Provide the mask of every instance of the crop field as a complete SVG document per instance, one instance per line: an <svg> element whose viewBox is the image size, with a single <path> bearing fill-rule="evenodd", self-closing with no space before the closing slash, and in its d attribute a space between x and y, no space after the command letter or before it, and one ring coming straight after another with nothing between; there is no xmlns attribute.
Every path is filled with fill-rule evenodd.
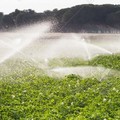
<svg viewBox="0 0 120 120"><path fill-rule="evenodd" d="M90 34L68 33L48 33L51 26L50 23L42 23L40 24L36 24L29 26L24 27L17 30L2 32L0 34L0 101L0 120L120 120L120 53L120 38L120 34Z"/></svg>
<svg viewBox="0 0 120 120"><path fill-rule="evenodd" d="M92 0L58 0L60 1L52 0L9 0L1 0L0 15L0 120L120 120L120 2L117 0L96 1Z"/></svg>
<svg viewBox="0 0 120 120"><path fill-rule="evenodd" d="M107 74L105 78L101 79L98 79L94 76L85 78L79 75L71 74L60 77L52 75L47 74L49 73L44 70L39 68L35 65L25 61L18 59L20 60L8 60L0 66L1 70L0 76L0 119L3 120L120 120L120 78L119 74L120 68L120 54L115 54L113 55L101 55L87 61L82 60L78 58L69 59L65 58L57 59L51 59L48 64L50 69L57 66L62 67L91 66L100 66L116 71L111 74Z"/></svg>

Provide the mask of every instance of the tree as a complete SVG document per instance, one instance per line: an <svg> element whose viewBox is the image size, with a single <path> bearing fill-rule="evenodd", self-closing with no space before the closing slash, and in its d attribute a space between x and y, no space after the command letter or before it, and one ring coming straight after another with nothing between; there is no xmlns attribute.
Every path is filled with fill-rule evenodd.
<svg viewBox="0 0 120 120"><path fill-rule="evenodd" d="M7 15L3 16L2 20L2 24L4 28L10 28L15 26L15 25L14 21L10 15Z"/></svg>
<svg viewBox="0 0 120 120"><path fill-rule="evenodd" d="M2 28L2 24L3 14L4 13L0 12L0 30Z"/></svg>
<svg viewBox="0 0 120 120"><path fill-rule="evenodd" d="M120 11L116 11L118 12L112 13L107 15L106 19L106 23L115 27L115 26L118 27L116 26L120 27Z"/></svg>

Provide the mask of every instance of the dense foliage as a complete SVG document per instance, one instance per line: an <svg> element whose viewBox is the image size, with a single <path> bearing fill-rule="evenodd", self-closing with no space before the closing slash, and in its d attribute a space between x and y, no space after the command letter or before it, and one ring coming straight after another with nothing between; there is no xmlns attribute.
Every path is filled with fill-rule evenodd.
<svg viewBox="0 0 120 120"><path fill-rule="evenodd" d="M2 13L0 13L0 29L6 29L18 27L22 25L34 23L39 21L41 22L49 20L49 21L53 21L54 24L55 22L54 28L52 29L53 31L62 32L112 32L116 30L116 33L120 28L120 6L118 5L109 5L111 4L99 5L86 4L82 5L79 5L69 8L59 10L55 9L53 11L47 10L42 13L37 13L34 11L30 9L28 10L23 10L23 11L16 9L15 12L13 12L7 15L5 15Z"/></svg>
<svg viewBox="0 0 120 120"><path fill-rule="evenodd" d="M112 54L114 55L104 55L98 56L90 60L84 60L80 58L67 58L55 59L51 59L49 62L49 66L52 67L56 67L58 66L65 67L69 66L67 67L76 66L82 66L80 65L89 66L87 65L92 66L99 66L109 68L116 70L120 70L120 55L118 54L119 55L115 54L116 55Z"/></svg>
<svg viewBox="0 0 120 120"><path fill-rule="evenodd" d="M69 75L62 78L49 77L45 75L41 76L40 74L36 74L37 70L36 71L34 67L33 71L31 65L30 70L24 67L26 72L23 72L21 76L17 73L7 75L0 79L0 119L3 120L59 120L119 120L120 118L120 77L116 77L112 76L102 81L100 81L94 78L86 78L86 79L76 75ZM115 55L111 56L99 56L89 62L89 64L97 65L101 64L107 67L114 69L118 69L120 65L119 59L119 55ZM69 63L74 65L73 58ZM13 65L11 60L7 65ZM77 62L81 62L79 60L75 60L75 66ZM97 59L96 64L95 63L95 59ZM110 65L107 63L111 63ZM61 59L64 60L66 59Z"/></svg>
<svg viewBox="0 0 120 120"><path fill-rule="evenodd" d="M22 119L27 120L39 120L37 119L46 120L76 120L102 120L106 119L113 120L119 120L120 118L120 78L113 78L100 82L97 80L93 78L85 79L80 78L82 77L72 75L65 77L67 78L57 80L57 79L46 77L39 77L32 75L33 76L22 77L15 81L0 81L0 107L1 105L0 112L0 119L3 120L9 119L10 120L17 120Z"/></svg>
<svg viewBox="0 0 120 120"><path fill-rule="evenodd" d="M107 56L109 55L106 56L102 55L104 56L99 56L90 61L89 64L93 66L93 65L98 66L99 65L100 66L104 66L104 67L113 69L120 70L120 55L119 54L117 55L112 54L114 55L111 55Z"/></svg>

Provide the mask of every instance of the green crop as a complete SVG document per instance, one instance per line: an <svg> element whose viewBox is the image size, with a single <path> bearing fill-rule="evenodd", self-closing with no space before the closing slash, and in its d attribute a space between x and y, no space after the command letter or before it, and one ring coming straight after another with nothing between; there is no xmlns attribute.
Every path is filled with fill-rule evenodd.
<svg viewBox="0 0 120 120"><path fill-rule="evenodd" d="M20 62L20 65L12 71L8 74L5 72L5 75L0 77L0 120L120 120L120 77L110 76L112 77L107 78L102 81L97 80L97 79L92 77L88 78L83 78L80 76L71 74L62 78L49 77L48 75L44 74L44 71L37 69L33 66L26 65L25 67L21 67L21 64L25 64ZM92 65L97 66L101 65L105 67L113 69L120 70L120 59L119 55L112 55L110 56L99 56L90 61L86 61L84 65ZM69 64L73 63L78 64L73 59L69 63ZM6 63L7 65L11 65L12 63ZM20 72L18 71L18 67L22 71ZM75 60L79 62L79 60ZM3 72L1 72L1 76L2 74Z"/></svg>

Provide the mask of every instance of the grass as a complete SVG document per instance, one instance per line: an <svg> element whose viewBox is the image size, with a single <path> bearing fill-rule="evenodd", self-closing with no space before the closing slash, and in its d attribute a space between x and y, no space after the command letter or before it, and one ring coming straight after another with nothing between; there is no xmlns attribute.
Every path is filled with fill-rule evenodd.
<svg viewBox="0 0 120 120"><path fill-rule="evenodd" d="M0 84L0 120L120 120L120 77L111 77L103 81L99 81L95 78L87 78L85 79L79 76L75 75L69 75L62 78L55 78L44 75L38 74L37 69L27 66L23 73L19 76L18 71L17 74L12 75L12 71L8 76L1 77ZM100 65L104 66L108 68L119 70L120 63L119 60L119 55L114 55L110 56L100 56L95 58L87 63L89 65L96 65L94 66ZM71 60L68 65L72 63L73 66L77 64L77 61L79 62L79 60L74 61L75 60Z"/></svg>

